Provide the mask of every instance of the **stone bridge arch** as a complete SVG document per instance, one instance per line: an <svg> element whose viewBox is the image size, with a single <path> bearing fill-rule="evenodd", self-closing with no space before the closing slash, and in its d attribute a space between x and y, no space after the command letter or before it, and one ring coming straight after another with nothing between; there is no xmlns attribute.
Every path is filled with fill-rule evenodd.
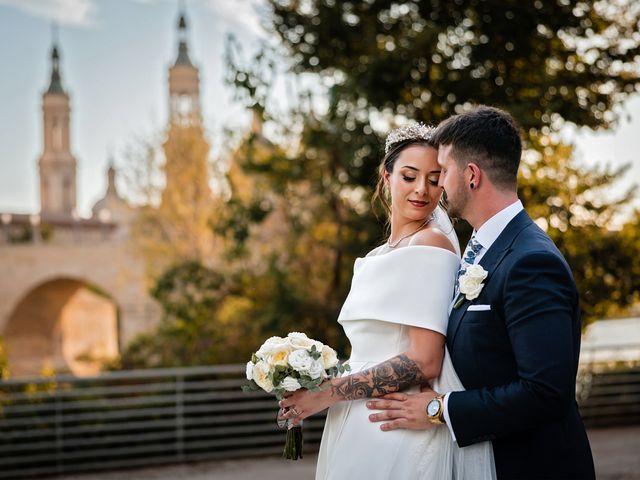
<svg viewBox="0 0 640 480"><path fill-rule="evenodd" d="M115 243L62 245L3 245L0 249L0 264L2 271L0 282L0 334L6 344L11 375L19 376L39 374L48 358L51 367L58 372L66 371L80 375L96 373L96 366L91 366L91 362L77 362L73 357L83 353L81 346L90 344L99 345L93 331L84 329L86 325L101 325L101 331L116 331L94 352L119 350L138 334L152 328L159 319L160 309L149 295L149 289L142 262L130 253L124 245ZM96 320L100 315L91 315L89 304L101 311L103 320ZM34 358L31 363L19 360L30 355ZM65 328L68 333L64 339Z"/></svg>
<svg viewBox="0 0 640 480"><path fill-rule="evenodd" d="M81 279L58 277L46 281L29 290L11 312L4 330L4 341L11 370L15 376L36 375L48 369L58 372L69 372L79 375L96 374L104 363L118 355L118 307L112 296L100 288Z"/></svg>

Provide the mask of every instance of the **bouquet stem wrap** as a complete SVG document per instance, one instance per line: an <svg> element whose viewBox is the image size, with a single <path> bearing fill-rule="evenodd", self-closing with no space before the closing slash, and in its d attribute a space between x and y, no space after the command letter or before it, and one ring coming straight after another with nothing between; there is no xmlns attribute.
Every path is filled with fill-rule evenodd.
<svg viewBox="0 0 640 480"><path fill-rule="evenodd" d="M302 448L303 450L303 441L302 422L294 427L288 427L286 437L283 453L283 458L290 460L297 460L303 458Z"/></svg>

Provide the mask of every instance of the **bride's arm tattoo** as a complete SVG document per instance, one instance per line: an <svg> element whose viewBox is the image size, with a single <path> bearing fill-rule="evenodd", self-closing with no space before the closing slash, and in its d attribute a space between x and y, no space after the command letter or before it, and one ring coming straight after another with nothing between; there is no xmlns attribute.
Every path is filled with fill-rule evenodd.
<svg viewBox="0 0 640 480"><path fill-rule="evenodd" d="M414 385L424 384L428 382L417 363L405 355L401 354L366 370L340 379L331 386L331 395L344 400L349 400L372 397L377 397L402 390Z"/></svg>

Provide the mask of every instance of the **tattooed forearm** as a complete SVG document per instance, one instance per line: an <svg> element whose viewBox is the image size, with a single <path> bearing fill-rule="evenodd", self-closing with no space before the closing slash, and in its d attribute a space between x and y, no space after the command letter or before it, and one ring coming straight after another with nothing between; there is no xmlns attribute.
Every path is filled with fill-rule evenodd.
<svg viewBox="0 0 640 480"><path fill-rule="evenodd" d="M414 385L426 383L428 382L417 363L403 354L401 354L366 370L337 380L331 387L331 395L343 400L352 400L361 398L376 397L402 390Z"/></svg>

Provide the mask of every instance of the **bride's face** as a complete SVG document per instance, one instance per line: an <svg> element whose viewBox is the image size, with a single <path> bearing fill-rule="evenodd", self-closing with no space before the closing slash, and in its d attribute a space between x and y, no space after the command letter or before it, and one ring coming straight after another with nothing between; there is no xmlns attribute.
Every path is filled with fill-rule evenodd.
<svg viewBox="0 0 640 480"><path fill-rule="evenodd" d="M392 218L407 221L422 221L428 217L436 207L442 193L442 188L438 185L441 169L437 161L437 150L431 147L422 145L412 145L402 151L395 162L391 173L385 171L385 181L391 195L391 202Z"/></svg>

